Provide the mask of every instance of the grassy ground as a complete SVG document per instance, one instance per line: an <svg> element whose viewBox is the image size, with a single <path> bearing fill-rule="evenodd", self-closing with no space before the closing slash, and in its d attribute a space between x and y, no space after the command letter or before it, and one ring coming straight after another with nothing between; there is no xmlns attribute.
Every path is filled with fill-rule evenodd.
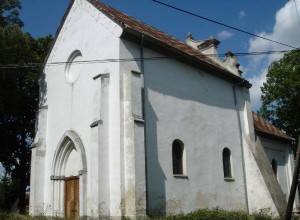
<svg viewBox="0 0 300 220"><path fill-rule="evenodd" d="M44 217L46 216L40 216L32 217L28 215L23 215L15 213L0 213L0 220L50 220L50 218ZM61 218L51 218L51 219L52 220L64 220Z"/></svg>
<svg viewBox="0 0 300 220"><path fill-rule="evenodd" d="M268 210L261 210L251 215L241 212L232 212L219 209L211 210L206 209L202 209L188 214L181 214L172 216L164 217L155 217L147 218L147 220L157 219L158 220L204 220L208 219L219 220L279 220L282 218L277 218L271 217L271 216ZM27 215L14 214L10 213L0 213L0 219L3 220L49 220L49 218L43 216L31 217ZM51 220L64 220L61 218L51 218ZM124 220L130 220L130 218L126 217L121 218ZM295 219L299 219L297 218L292 218Z"/></svg>

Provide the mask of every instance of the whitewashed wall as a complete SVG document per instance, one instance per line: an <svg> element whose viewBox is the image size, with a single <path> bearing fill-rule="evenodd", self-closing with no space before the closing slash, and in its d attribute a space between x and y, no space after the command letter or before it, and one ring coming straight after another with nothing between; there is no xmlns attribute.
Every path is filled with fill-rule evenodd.
<svg viewBox="0 0 300 220"><path fill-rule="evenodd" d="M210 208L219 207L230 210L247 210L241 150L237 114L235 109L233 92L231 84L201 71L171 59L153 61L145 61L146 112L147 166L148 205L149 213L173 214L192 211L201 208ZM172 142L176 139L182 140L186 149L187 178L174 178L172 170ZM231 150L234 182L224 182L222 158L222 151L226 146ZM140 92L142 77L138 81L136 74L133 74L131 87L136 89L132 96L132 114L141 115L141 103ZM139 46L128 42L124 41L124 48L121 52L121 57L139 56ZM139 66L132 63L123 65L124 72L141 71ZM149 50L145 50L145 57L154 57L162 55ZM243 97L239 96L243 103L248 100ZM135 158L138 162L141 155ZM237 93L241 92L237 88Z"/></svg>
<svg viewBox="0 0 300 220"><path fill-rule="evenodd" d="M74 131L82 141L86 155L87 164L86 195L85 201L80 201L80 215L97 217L103 215L120 216L121 191L120 172L120 126L119 63L103 63L99 62L84 64L73 64L72 68L79 69L79 74L76 82L71 82L66 79L66 65L53 65L52 62L66 62L71 54L77 50L83 55L78 59L84 61L118 58L119 52L119 39L122 29L87 2L83 0L75 0L62 28L48 59L44 71L46 84L45 89L46 95L42 106L48 106L46 145L45 170L44 175L38 177L43 179L43 186L41 186L36 182L31 182L31 190L34 195L35 190L41 191L37 187L43 187L43 199L39 204L31 204L31 206L44 206L43 213L38 213L32 209L31 214L63 215L63 211L57 212L54 208L53 200L58 194L53 191L53 180L50 180L52 166L55 152L62 137L68 131ZM82 166L74 153L71 153L70 159L75 159L67 164L67 171L74 173L74 168ZM93 129L89 126L98 119L102 119L103 123ZM102 77L93 80L96 75L108 73L104 81ZM99 137L103 137L103 131L106 135L100 142ZM101 114L107 116L106 119L100 118ZM109 115L101 111L109 111ZM99 188L101 184L106 187ZM102 80L102 84L96 80ZM82 192L82 183L80 188Z"/></svg>

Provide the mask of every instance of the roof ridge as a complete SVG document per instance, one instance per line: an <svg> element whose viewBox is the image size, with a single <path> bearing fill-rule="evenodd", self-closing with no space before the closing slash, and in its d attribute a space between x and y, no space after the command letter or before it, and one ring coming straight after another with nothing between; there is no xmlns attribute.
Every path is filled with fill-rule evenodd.
<svg viewBox="0 0 300 220"><path fill-rule="evenodd" d="M129 18L149 27L150 28L155 30L169 37L170 37L175 40L186 46L186 44L182 41L171 34L165 32L159 29L158 28L148 24L138 19L116 9L100 1L96 0L89 0L87 1L94 2L96 3L93 5L101 5L99 6L103 9L102 7L106 7L128 17ZM195 49L191 47L191 49L195 50L197 52L202 55L206 55L202 53L202 52ZM113 16L112 14L109 15ZM120 22L124 23L121 21L120 21Z"/></svg>
<svg viewBox="0 0 300 220"><path fill-rule="evenodd" d="M237 75L229 69L222 65L221 59L220 62L206 55L200 51L188 45L184 42L169 34L143 22L120 11L97 0L85 0L88 2L101 12L121 26L123 27L123 33L132 34L140 34L145 36L154 44L159 46L180 56L185 55L181 58L187 61L192 61L194 65L205 65L209 69L211 74L215 75L220 78L222 78L231 82L236 83L243 81L242 87L243 86L250 89L251 85L248 80L246 80L242 77Z"/></svg>
<svg viewBox="0 0 300 220"><path fill-rule="evenodd" d="M92 4L98 9L103 12L108 16L122 25L127 26L134 29L139 29L135 27L132 26L135 26L124 22L124 20L128 19L132 20L128 22L137 22L145 28L148 28L153 30L159 34L176 41L176 43L180 43L183 47L188 47L188 49L193 51L193 52L198 54L196 55L192 55L192 56L196 57L200 60L205 61L213 65L226 71L228 71L227 69L222 66L217 62L200 51L188 45L184 42L173 36L157 28L137 19L110 6L100 1L96 0L86 0L88 1ZM139 31L151 36L152 37L158 39L154 36L150 34L152 33L145 33L146 31L139 28L140 30ZM169 45L177 49L179 49L168 43L167 44ZM189 55L187 52L180 49L181 51ZM118 16L124 16L126 17L122 19ZM117 12L117 17L113 14ZM202 59L200 59L197 55L200 55ZM209 59L209 61L203 59ZM234 75L234 74L230 72L230 73ZM167 40L169 39L164 39Z"/></svg>

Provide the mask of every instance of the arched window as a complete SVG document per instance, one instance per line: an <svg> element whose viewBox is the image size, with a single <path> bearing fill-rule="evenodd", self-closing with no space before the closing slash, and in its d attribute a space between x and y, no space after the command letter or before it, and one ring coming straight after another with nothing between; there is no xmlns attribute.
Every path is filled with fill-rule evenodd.
<svg viewBox="0 0 300 220"><path fill-rule="evenodd" d="M183 163L184 151L184 145L182 141L178 140L174 140L172 146L172 151L173 169L173 174L181 175L184 174L184 167Z"/></svg>
<svg viewBox="0 0 300 220"><path fill-rule="evenodd" d="M231 163L231 153L229 149L228 148L224 148L222 153L223 161L223 166L224 178L232 178Z"/></svg>
<svg viewBox="0 0 300 220"><path fill-rule="evenodd" d="M273 158L271 163L272 169L275 175L277 176L277 161L274 159Z"/></svg>

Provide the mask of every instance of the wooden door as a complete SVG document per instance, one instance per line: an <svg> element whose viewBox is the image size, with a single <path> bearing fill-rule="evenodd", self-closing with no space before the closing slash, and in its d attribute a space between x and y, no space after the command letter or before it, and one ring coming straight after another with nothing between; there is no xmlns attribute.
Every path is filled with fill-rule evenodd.
<svg viewBox="0 0 300 220"><path fill-rule="evenodd" d="M67 218L74 219L78 219L79 215L79 177L70 177L65 179L65 217Z"/></svg>

